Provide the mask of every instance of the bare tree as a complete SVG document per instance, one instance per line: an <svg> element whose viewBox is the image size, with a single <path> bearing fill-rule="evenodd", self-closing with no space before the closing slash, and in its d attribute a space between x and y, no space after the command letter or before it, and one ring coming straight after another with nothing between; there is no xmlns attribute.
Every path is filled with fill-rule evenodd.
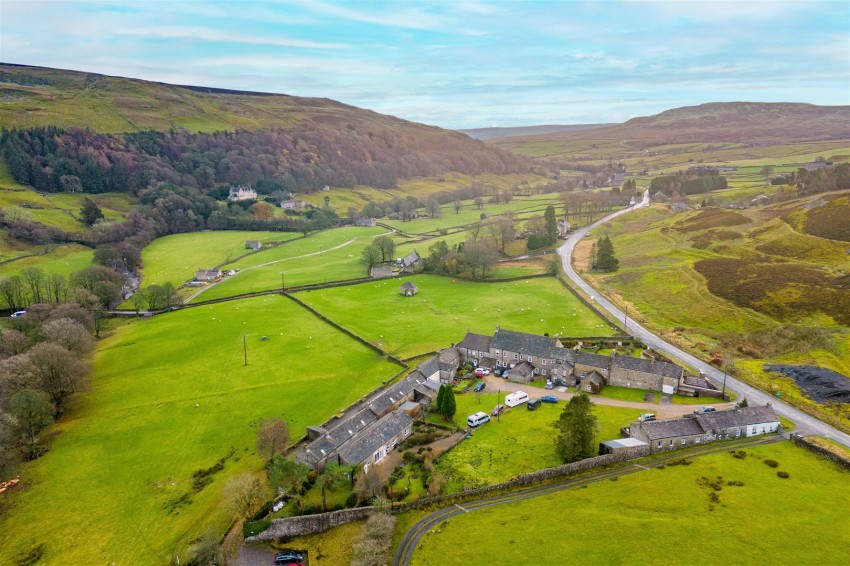
<svg viewBox="0 0 850 566"><path fill-rule="evenodd" d="M290 439L290 432L287 424L282 419L263 419L260 423L257 442L257 448L260 455L267 459L271 458L275 454L281 453L288 447Z"/></svg>
<svg viewBox="0 0 850 566"><path fill-rule="evenodd" d="M377 471L373 468L365 473L359 473L354 489L361 501L370 501L378 497L384 496L384 483Z"/></svg>
<svg viewBox="0 0 850 566"><path fill-rule="evenodd" d="M479 197L474 199L474 203L476 207L476 208L480 210L483 206L484 204L484 200Z"/></svg>
<svg viewBox="0 0 850 566"><path fill-rule="evenodd" d="M515 232L513 226L513 220L511 216L507 215L503 215L492 218L487 224L486 228L490 237L495 243L500 252L504 253L506 245L515 239Z"/></svg>
<svg viewBox="0 0 850 566"><path fill-rule="evenodd" d="M28 362L24 368L35 387L47 394L56 408L57 415L61 415L65 411L67 401L72 394L82 390L87 387L90 367L74 354L61 346L56 344L44 342L36 345L27 352Z"/></svg>
<svg viewBox="0 0 850 566"><path fill-rule="evenodd" d="M89 332L83 325L76 321L68 318L60 318L45 323L41 328L41 332L48 341L56 343L70 351L80 353L87 353L94 347L94 341Z"/></svg>
<svg viewBox="0 0 850 566"><path fill-rule="evenodd" d="M379 564L388 564L390 557L390 550L396 518L392 515L383 513L374 513L366 522L362 528L358 539L354 546L354 555L351 566L371 566Z"/></svg>
<svg viewBox="0 0 850 566"><path fill-rule="evenodd" d="M461 200L457 198L453 200L453 206L456 213L457 215L462 207L462 202Z"/></svg>
<svg viewBox="0 0 850 566"><path fill-rule="evenodd" d="M228 480L224 490L224 497L230 511L235 515L239 517L247 517L256 505L261 500L264 490L263 483L255 476L249 473L243 473Z"/></svg>

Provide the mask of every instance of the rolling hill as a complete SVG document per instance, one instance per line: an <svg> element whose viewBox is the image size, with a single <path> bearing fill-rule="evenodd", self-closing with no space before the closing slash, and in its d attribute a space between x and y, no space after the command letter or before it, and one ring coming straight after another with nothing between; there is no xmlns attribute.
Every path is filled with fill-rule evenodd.
<svg viewBox="0 0 850 566"><path fill-rule="evenodd" d="M727 103L711 103L668 110L652 116L635 118L620 124L586 130L553 132L542 134L500 138L493 144L507 148L514 147L519 143L559 142L563 143L596 140L628 140L629 145L648 147L672 144L725 142L755 145L774 145L808 141L850 140L850 106L820 106L798 103L772 103L731 102Z"/></svg>
<svg viewBox="0 0 850 566"><path fill-rule="evenodd" d="M507 137L522 136L529 136L541 134L546 134L562 132L570 132L596 129L614 125L615 124L578 124L576 125L544 125L517 127L491 127L483 128L463 129L457 130L477 140L487 140Z"/></svg>

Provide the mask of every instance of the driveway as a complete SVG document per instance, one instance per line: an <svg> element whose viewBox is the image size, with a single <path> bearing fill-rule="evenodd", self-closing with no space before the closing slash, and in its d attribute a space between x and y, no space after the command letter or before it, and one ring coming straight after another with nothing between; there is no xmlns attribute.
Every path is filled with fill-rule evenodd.
<svg viewBox="0 0 850 566"><path fill-rule="evenodd" d="M835 441L850 448L850 436L816 418L809 415L776 398L775 397L726 374L726 388L736 393L740 399L746 397L751 405L764 405L771 403L776 413L796 423L798 433L804 435L819 435ZM649 202L648 190L642 201L633 206L616 212L603 218L589 226L576 230L558 250L566 274L578 288L585 292L598 307L608 312L614 320L625 320L626 314L587 282L580 277L573 267L571 261L573 251L577 243L593 228L608 221L617 216L633 211ZM628 322L628 332L642 340L645 344L667 355L680 360L708 376L717 383L723 381L724 375L719 369L665 341L634 321L630 316Z"/></svg>

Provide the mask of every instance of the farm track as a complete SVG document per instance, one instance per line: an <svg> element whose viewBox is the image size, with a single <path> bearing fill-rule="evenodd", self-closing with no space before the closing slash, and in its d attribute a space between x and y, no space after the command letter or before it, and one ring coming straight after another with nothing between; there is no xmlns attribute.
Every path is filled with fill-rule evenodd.
<svg viewBox="0 0 850 566"><path fill-rule="evenodd" d="M460 514L548 495L569 489L578 488L602 481L654 469L676 460L695 458L742 448L769 445L780 441L784 438L778 435L767 437L754 437L737 441L726 441L686 451L676 451L639 464L635 463L628 466L596 472L510 493L480 499L465 503L448 506L431 513L412 526L404 536L393 557L393 566L409 565L414 552L423 536L440 523Z"/></svg>

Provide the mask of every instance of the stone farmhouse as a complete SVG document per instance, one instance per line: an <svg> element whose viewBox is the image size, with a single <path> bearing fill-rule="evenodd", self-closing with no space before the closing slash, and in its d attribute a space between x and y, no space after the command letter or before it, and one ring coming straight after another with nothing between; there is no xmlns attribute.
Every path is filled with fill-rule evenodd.
<svg viewBox="0 0 850 566"><path fill-rule="evenodd" d="M291 210L304 209L308 207L306 201L294 199L289 199L281 202L281 208L285 210Z"/></svg>
<svg viewBox="0 0 850 566"><path fill-rule="evenodd" d="M538 377L549 379L561 378L570 385L579 385L583 391L597 393L606 385L657 391L670 394L676 393L681 385L685 383L684 369L674 363L621 355L604 356L564 347L559 338L535 335L498 328L492 337L469 332L456 347L463 363L468 362L479 367L503 369L505 377L513 381L526 383ZM696 388L692 387L688 392L692 395ZM710 385L703 380L706 389Z"/></svg>
<svg viewBox="0 0 850 566"><path fill-rule="evenodd" d="M254 251L259 251L262 247L262 245L260 241L252 240L248 240L245 244L245 249L250 249Z"/></svg>
<svg viewBox="0 0 850 566"><path fill-rule="evenodd" d="M195 277L195 281L208 282L212 282L222 277L222 271L219 269L201 269L196 272Z"/></svg>
<svg viewBox="0 0 850 566"><path fill-rule="evenodd" d="M752 406L702 414L676 419L633 423L629 428L629 436L649 444L650 453L659 453L714 441L762 435L781 431L781 424L770 404L766 406Z"/></svg>
<svg viewBox="0 0 850 566"><path fill-rule="evenodd" d="M227 199L228 202L234 202L250 200L256 200L258 197L258 193L248 185L241 185L234 187L230 187Z"/></svg>
<svg viewBox="0 0 850 566"><path fill-rule="evenodd" d="M418 369L400 381L374 395L342 418L333 420L323 426L312 426L307 428L309 443L304 449L297 451L296 459L320 471L329 462L335 462L341 465L363 465L365 472L372 465L381 461L401 442L412 433L413 415L417 415L422 405L428 405L436 395L428 386L424 373Z"/></svg>

